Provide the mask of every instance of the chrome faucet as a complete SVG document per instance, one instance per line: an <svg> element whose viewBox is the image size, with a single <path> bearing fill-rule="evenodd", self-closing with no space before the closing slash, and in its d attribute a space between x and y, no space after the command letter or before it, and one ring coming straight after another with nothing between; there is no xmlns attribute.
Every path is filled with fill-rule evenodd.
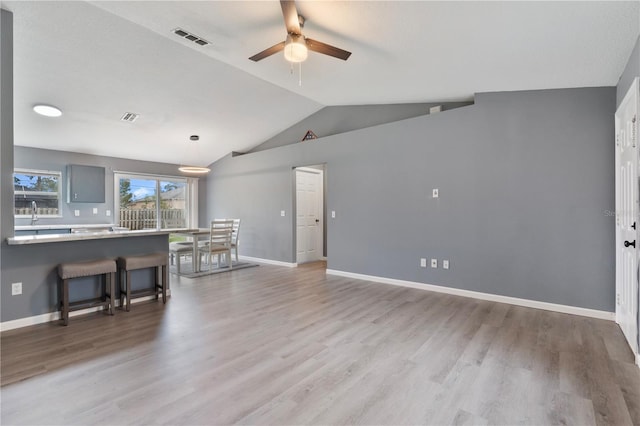
<svg viewBox="0 0 640 426"><path fill-rule="evenodd" d="M31 206L32 215L31 216L31 225L36 225L34 224L38 221L37 210L37 206L36 201L32 201Z"/></svg>

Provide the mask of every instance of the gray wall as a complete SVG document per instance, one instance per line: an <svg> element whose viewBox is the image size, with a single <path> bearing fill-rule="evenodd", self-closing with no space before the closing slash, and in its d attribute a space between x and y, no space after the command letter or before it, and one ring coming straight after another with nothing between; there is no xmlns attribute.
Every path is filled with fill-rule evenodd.
<svg viewBox="0 0 640 426"><path fill-rule="evenodd" d="M614 88L573 89L477 94L475 105L438 114L414 118L232 158L228 156L215 163L207 184L207 216L242 217L241 254L294 263L292 167L327 163L327 210L336 210L336 219L328 218L328 268L607 311L614 311L614 220L604 212L614 208L613 125L616 92ZM419 257L451 260L451 270L419 268ZM431 199L431 188L440 188L440 199ZM282 209L287 211L287 217L279 217Z"/></svg>
<svg viewBox="0 0 640 426"><path fill-rule="evenodd" d="M63 189L62 218L53 218L41 217L37 225L56 224L80 224L103 223L117 223L117 218L114 217L114 172L120 171L175 176L186 176L178 171L178 165L137 160L132 160L110 157L95 156L93 155L15 146L14 151L14 162L15 168L21 168L56 171L61 171L63 175ZM66 203L67 186L66 167L69 164L79 164L105 167L105 203ZM16 225L30 225L30 218L22 218L14 220ZM75 218L73 210L80 210L80 216ZM98 214L93 216L92 209L98 207ZM111 216L106 216L106 210L111 210ZM198 184L205 179L200 179Z"/></svg>
<svg viewBox="0 0 640 426"><path fill-rule="evenodd" d="M617 91L617 106L619 106L632 83L633 79L640 76L640 38L639 36L633 50L627 63L624 71L620 78L616 89Z"/></svg>
<svg viewBox="0 0 640 426"><path fill-rule="evenodd" d="M374 105L328 106L313 114L254 148L248 152L256 152L277 147L300 142L308 130L312 130L315 135L320 138L364 128L429 114L429 108L440 104L444 110L448 110L471 104L471 102L449 102L447 103L422 103Z"/></svg>

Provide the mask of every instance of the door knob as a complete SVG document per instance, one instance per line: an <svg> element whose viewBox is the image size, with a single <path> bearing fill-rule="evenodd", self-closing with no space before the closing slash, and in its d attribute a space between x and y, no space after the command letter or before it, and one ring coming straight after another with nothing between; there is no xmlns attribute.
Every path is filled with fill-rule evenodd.
<svg viewBox="0 0 640 426"><path fill-rule="evenodd" d="M631 224L631 228L636 229L636 222L634 222L632 226Z"/></svg>
<svg viewBox="0 0 640 426"><path fill-rule="evenodd" d="M627 241L624 242L624 246L626 247L633 246L634 248L636 247L635 243L637 242L635 240L631 242Z"/></svg>
<svg viewBox="0 0 640 426"><path fill-rule="evenodd" d="M319 219L316 219L315 222L318 223L319 223Z"/></svg>

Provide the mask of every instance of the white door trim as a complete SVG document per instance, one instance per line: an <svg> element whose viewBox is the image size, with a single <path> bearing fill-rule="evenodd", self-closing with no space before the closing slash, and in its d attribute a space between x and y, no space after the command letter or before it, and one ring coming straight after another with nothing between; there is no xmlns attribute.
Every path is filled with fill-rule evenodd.
<svg viewBox="0 0 640 426"><path fill-rule="evenodd" d="M639 160L638 133L640 114L640 78L635 78L615 114L615 160L616 228L616 251L615 320L620 326L637 360L639 339L638 333L639 323L638 314L639 296L638 267L640 238L640 220L638 209L638 200L640 196L640 189L638 183L638 168ZM635 243L635 249L626 248L622 245L633 239ZM624 157L625 164L620 163ZM634 145L626 145L631 141ZM630 114L634 115L630 121ZM631 226L632 220L635 226Z"/></svg>
<svg viewBox="0 0 640 426"><path fill-rule="evenodd" d="M323 260L324 234L323 230L324 224L324 170L303 166L294 168L295 193L296 199L294 204L295 208L293 216L294 224L295 259L296 263L303 263L311 261ZM315 232L316 242L315 252L317 253L316 259L307 260L306 258L301 259L298 249L299 238L298 233L298 172L313 174L319 176L317 192L318 196L317 211L317 228Z"/></svg>

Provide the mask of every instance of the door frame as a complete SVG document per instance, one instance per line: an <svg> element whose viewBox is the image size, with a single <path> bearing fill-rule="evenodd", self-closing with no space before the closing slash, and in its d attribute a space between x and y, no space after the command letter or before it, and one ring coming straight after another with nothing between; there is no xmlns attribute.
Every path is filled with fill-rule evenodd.
<svg viewBox="0 0 640 426"><path fill-rule="evenodd" d="M292 202L292 221L293 235L292 242L294 262L298 266L297 237L297 170L319 174L321 175L321 189L320 194L321 198L320 217L320 222L322 226L319 236L319 246L321 250L319 260L326 260L327 256L326 249L327 251L326 238L327 233L326 210L327 187L326 176L326 163L321 164L317 164L301 166L294 166L292 169L293 191Z"/></svg>
<svg viewBox="0 0 640 426"><path fill-rule="evenodd" d="M640 78L636 77L633 81L628 91L616 111L615 116L615 133L614 137L615 155L615 178L616 210L620 209L619 208L619 199L620 185L619 178L618 147L619 112L631 101L629 98L635 95L635 108L636 122L635 126L636 136L636 145L640 144L640 140L638 133L640 126L638 122L640 119ZM640 294L639 272L640 258L640 251L637 245L635 251L636 267L634 284L635 288L632 289L632 295L635 294L633 308L636 311L630 313L634 319L635 342L628 342L630 347L634 353L636 364L640 367L640 320L639 316ZM615 258L616 270L615 293L615 322L619 325L621 321L620 300L622 289L622 277L621 264L623 254L621 232L618 225L622 212L616 211L615 219L616 217L615 238L616 243ZM640 198L640 186L638 168L640 164L640 146L637 146L636 162L634 182L636 183L635 196ZM638 228L635 232L635 240L640 245L640 233ZM635 221L640 226L640 211L636 211ZM635 205L638 207L637 200ZM627 337L625 334L625 341Z"/></svg>

